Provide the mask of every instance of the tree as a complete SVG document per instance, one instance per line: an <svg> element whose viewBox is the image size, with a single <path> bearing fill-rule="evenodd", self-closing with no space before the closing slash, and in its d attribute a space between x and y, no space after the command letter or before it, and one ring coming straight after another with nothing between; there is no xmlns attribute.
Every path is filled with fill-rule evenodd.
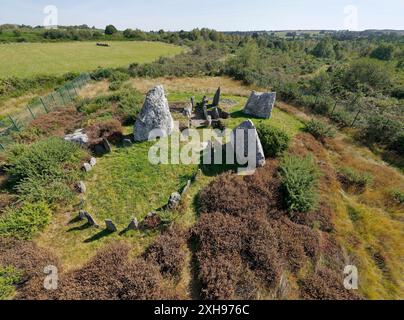
<svg viewBox="0 0 404 320"><path fill-rule="evenodd" d="M112 25L108 25L105 29L105 34L108 35L112 35L118 32L119 31L115 28L116 27Z"/></svg>
<svg viewBox="0 0 404 320"><path fill-rule="evenodd" d="M313 55L319 58L335 58L335 52L333 44L330 38L326 37L328 38L323 38L315 47L312 52Z"/></svg>
<svg viewBox="0 0 404 320"><path fill-rule="evenodd" d="M382 44L371 52L370 57L373 58L381 60L388 61L392 59L393 57L394 52L394 48L392 45L388 45Z"/></svg>

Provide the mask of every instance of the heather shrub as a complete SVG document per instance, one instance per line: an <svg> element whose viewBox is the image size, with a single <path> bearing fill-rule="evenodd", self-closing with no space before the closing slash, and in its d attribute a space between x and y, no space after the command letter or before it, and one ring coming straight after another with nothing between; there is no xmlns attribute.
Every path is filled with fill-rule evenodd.
<svg viewBox="0 0 404 320"><path fill-rule="evenodd" d="M278 156L284 152L288 148L290 141L289 137L283 130L275 128L271 126L261 124L257 126L257 130L264 150L265 155L268 157L274 157Z"/></svg>
<svg viewBox="0 0 404 320"><path fill-rule="evenodd" d="M15 286L21 279L21 273L10 266L8 267L2 267L0 264L0 300L6 300L10 299L14 296L15 292Z"/></svg>
<svg viewBox="0 0 404 320"><path fill-rule="evenodd" d="M315 208L317 197L316 187L318 181L319 173L316 167L312 156L300 157L287 154L283 159L280 166L280 171L282 183L282 188L284 192L286 206L291 213L296 212L307 212Z"/></svg>
<svg viewBox="0 0 404 320"><path fill-rule="evenodd" d="M333 127L322 121L312 119L312 120L309 121L305 123L305 127L304 130L309 133L311 134L317 139L323 142L325 138L334 137L336 133L335 129Z"/></svg>

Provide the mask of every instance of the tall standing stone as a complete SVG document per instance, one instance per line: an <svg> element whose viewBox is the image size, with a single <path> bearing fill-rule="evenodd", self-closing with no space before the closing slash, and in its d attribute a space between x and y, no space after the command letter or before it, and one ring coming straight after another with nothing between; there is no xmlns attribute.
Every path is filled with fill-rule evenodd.
<svg viewBox="0 0 404 320"><path fill-rule="evenodd" d="M256 162L255 164L257 167L261 167L265 165L265 156L262 145L255 126L251 120L247 120L239 125L233 132L231 138L231 144L234 151L236 155L236 160L238 155L240 159L244 157L250 156L255 158ZM256 146L255 155L248 155L249 149L249 143L253 143L255 140ZM238 135L237 136L237 131L241 132L240 136L244 136L244 141L240 141L237 139ZM250 141L249 136L250 131L250 136L253 140Z"/></svg>
<svg viewBox="0 0 404 320"><path fill-rule="evenodd" d="M135 141L148 141L150 132L155 129L161 130L161 135L164 136L171 135L174 129L174 122L169 107L168 101L165 94L163 86L159 85L148 92L144 104L135 124L134 133L134 137Z"/></svg>
<svg viewBox="0 0 404 320"><path fill-rule="evenodd" d="M267 119L271 118L272 112L276 99L276 92L261 93L253 91L251 94L243 111L244 114L254 116L254 117Z"/></svg>
<svg viewBox="0 0 404 320"><path fill-rule="evenodd" d="M213 100L212 106L216 107L219 106L221 94L221 88L219 87L216 92L214 97Z"/></svg>

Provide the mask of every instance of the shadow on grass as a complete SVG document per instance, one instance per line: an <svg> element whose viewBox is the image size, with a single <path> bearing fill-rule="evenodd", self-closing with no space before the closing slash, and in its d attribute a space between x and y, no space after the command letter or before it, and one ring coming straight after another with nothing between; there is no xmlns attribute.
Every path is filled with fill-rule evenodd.
<svg viewBox="0 0 404 320"><path fill-rule="evenodd" d="M106 229L105 229L103 230L89 238L84 241L84 243L90 243L101 239L105 237L109 236L115 232L110 231Z"/></svg>
<svg viewBox="0 0 404 320"><path fill-rule="evenodd" d="M67 230L67 232L82 231L87 229L91 227L91 224L87 222L83 225L75 227L73 227ZM73 219L68 223L74 223L71 221L75 220Z"/></svg>
<svg viewBox="0 0 404 320"><path fill-rule="evenodd" d="M256 120L261 120L259 121L265 120L267 119L263 118L262 118L251 115L244 114L242 110L237 110L239 111L235 111L231 113L230 114L231 118L235 119L240 118Z"/></svg>

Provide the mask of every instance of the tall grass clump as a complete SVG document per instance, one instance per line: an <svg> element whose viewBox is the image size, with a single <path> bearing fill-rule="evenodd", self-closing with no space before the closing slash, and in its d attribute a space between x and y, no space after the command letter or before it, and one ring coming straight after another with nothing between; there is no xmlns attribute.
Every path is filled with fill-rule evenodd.
<svg viewBox="0 0 404 320"><path fill-rule="evenodd" d="M311 155L305 157L301 157L287 154L283 158L280 167L281 180L285 198L285 203L290 213L299 212L308 212L315 208L317 200L317 195L316 188L319 176L319 172L315 165L313 158Z"/></svg>
<svg viewBox="0 0 404 320"><path fill-rule="evenodd" d="M349 167L342 167L338 169L338 178L344 187L346 189L349 191L364 192L369 185L373 182L373 175L367 172L362 172L358 171L353 168Z"/></svg>
<svg viewBox="0 0 404 320"><path fill-rule="evenodd" d="M258 134L264 150L265 155L268 157L274 157L278 156L288 149L290 141L290 139L286 132L280 129L268 125L260 124L257 127Z"/></svg>

